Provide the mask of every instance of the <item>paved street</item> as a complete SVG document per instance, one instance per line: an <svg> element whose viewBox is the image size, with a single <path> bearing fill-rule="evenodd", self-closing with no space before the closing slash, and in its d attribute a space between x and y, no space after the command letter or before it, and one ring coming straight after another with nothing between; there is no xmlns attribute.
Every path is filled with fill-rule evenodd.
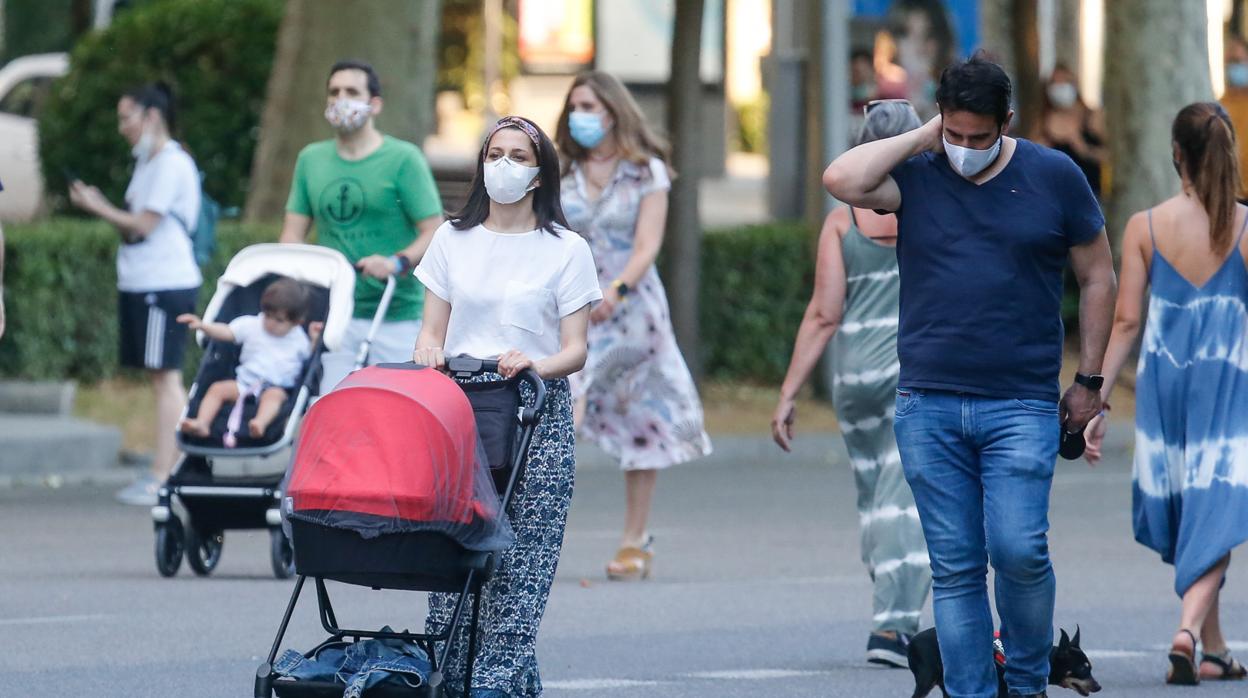
<svg viewBox="0 0 1248 698"><path fill-rule="evenodd" d="M801 454L785 457L759 440L719 439L716 458L662 475L655 518L658 553L655 579L645 584L606 584L601 571L614 546L622 507L620 474L590 463L581 471L562 564L539 643L547 697L909 696L912 685L908 672L869 668L862 660L870 610L870 586L859 561L851 476L835 435L803 435ZM0 657L0 694L7 696L250 696L252 673L271 641L292 583L270 578L266 536L230 532L219 571L209 579L194 578L185 567L175 580L159 578L152 563L152 533L146 510L113 504L110 484L0 489L0 630L6 639ZM1079 624L1105 695L1142 697L1196 694L1162 686L1166 647L1178 616L1170 569L1131 539L1129 473L1126 452L1120 447L1106 466L1061 463L1053 494L1052 547L1059 578L1058 625L1072 629ZM422 594L335 587L339 618L361 626L419 627L423 614ZM1233 569L1224 598L1224 618L1241 657L1248 654L1248 589L1241 559ZM312 595L305 595L287 644L302 649L320 640ZM1200 696L1243 695L1242 685L1203 685ZM1076 694L1053 688L1057 698Z"/></svg>

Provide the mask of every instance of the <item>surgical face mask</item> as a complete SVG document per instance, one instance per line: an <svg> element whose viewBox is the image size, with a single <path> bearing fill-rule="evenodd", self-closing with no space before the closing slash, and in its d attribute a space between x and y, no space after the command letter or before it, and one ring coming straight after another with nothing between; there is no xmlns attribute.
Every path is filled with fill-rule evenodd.
<svg viewBox="0 0 1248 698"><path fill-rule="evenodd" d="M1248 63L1242 62L1230 63L1226 68L1226 79L1229 84L1234 87L1248 87Z"/></svg>
<svg viewBox="0 0 1248 698"><path fill-rule="evenodd" d="M338 99L328 105L324 113L325 118L332 127L341 133L351 133L357 131L365 125L372 114L372 107L367 101L348 99Z"/></svg>
<svg viewBox="0 0 1248 698"><path fill-rule="evenodd" d="M568 119L570 134L573 140L584 148L591 149L598 145L609 131L604 125L604 114L592 112L570 112Z"/></svg>
<svg viewBox="0 0 1248 698"><path fill-rule="evenodd" d="M505 156L494 161L484 163L484 185L490 198L498 204L511 204L520 200L534 187L530 186L538 175L540 167L519 165Z"/></svg>
<svg viewBox="0 0 1248 698"><path fill-rule="evenodd" d="M1047 93L1050 100L1056 107L1064 109L1072 107L1076 104L1078 97L1077 89L1074 84L1066 82L1059 82L1048 85Z"/></svg>
<svg viewBox="0 0 1248 698"><path fill-rule="evenodd" d="M151 156L155 138L150 127L145 124L142 128L140 138L132 148L132 154L135 159L141 161L147 161Z"/></svg>
<svg viewBox="0 0 1248 698"><path fill-rule="evenodd" d="M1000 152L1003 137L999 136L995 143L989 148L985 150L980 150L954 145L944 138L944 149L948 160L952 168L962 176L969 179L980 173L993 163Z"/></svg>

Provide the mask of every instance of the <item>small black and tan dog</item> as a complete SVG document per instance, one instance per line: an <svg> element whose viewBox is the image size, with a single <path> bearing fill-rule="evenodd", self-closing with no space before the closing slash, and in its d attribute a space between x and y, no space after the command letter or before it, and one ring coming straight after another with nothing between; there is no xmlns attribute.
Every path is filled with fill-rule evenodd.
<svg viewBox="0 0 1248 698"><path fill-rule="evenodd" d="M1059 643L1053 647L1050 656L1051 669L1048 684L1074 690L1083 697L1101 691L1101 686L1092 675L1091 663L1080 647L1080 631L1078 627L1073 639L1062 629ZM909 665L917 685L911 698L924 698L938 685L945 696L943 667L935 628L929 628L916 635L911 641L908 651ZM1002 698L1007 698L1008 692L1004 678L1004 657L997 653L998 695Z"/></svg>

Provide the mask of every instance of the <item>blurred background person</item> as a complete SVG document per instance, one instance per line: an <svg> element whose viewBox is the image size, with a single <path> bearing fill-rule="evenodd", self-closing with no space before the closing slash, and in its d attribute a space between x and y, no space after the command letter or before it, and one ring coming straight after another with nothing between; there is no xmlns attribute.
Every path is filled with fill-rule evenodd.
<svg viewBox="0 0 1248 698"><path fill-rule="evenodd" d="M1087 106L1079 92L1075 74L1063 64L1056 64L1044 89L1039 142L1062 152L1071 157L1084 174L1098 200L1101 194L1101 172L1106 153L1101 114Z"/></svg>
<svg viewBox="0 0 1248 698"><path fill-rule="evenodd" d="M1248 133L1248 44L1241 35L1228 31L1224 44L1225 70L1225 92L1220 101L1227 112L1237 134ZM1238 165L1241 175L1248 171L1248 144L1243 137L1237 139L1237 151ZM1237 194L1240 200L1245 200L1248 196L1241 177L1241 187Z"/></svg>
<svg viewBox="0 0 1248 698"><path fill-rule="evenodd" d="M166 480L179 455L174 434L187 399L182 374L188 330L174 319L182 314L195 312L202 278L194 257L188 222L198 220L201 202L200 177L194 160L172 136L176 127L174 97L165 83L152 83L125 92L117 106L118 132L131 145L136 164L125 195L125 209L116 207L95 187L78 180L71 183L69 197L74 206L115 226L121 240L116 259L119 302L120 365L147 371L156 400L155 449L150 471L116 494L123 503L148 506L155 505L157 487Z"/></svg>

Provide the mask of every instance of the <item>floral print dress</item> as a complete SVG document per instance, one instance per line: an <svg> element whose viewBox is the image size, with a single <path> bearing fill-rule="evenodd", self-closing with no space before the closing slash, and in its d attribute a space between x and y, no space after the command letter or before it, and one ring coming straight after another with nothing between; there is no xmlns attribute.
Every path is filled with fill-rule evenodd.
<svg viewBox="0 0 1248 698"><path fill-rule="evenodd" d="M576 399L586 399L586 412L579 432L620 462L622 469L660 469L710 454L712 448L703 423L703 411L694 381L676 343L664 287L653 264L607 321L589 326L589 355L584 370L572 376L572 388ZM670 190L670 180L664 162L653 157L646 166L621 159L614 175L597 200L589 200L584 173L575 162L561 183L563 208L571 229L587 238L596 262L600 284L605 288L622 273L633 252L634 234L642 200L648 193Z"/></svg>

